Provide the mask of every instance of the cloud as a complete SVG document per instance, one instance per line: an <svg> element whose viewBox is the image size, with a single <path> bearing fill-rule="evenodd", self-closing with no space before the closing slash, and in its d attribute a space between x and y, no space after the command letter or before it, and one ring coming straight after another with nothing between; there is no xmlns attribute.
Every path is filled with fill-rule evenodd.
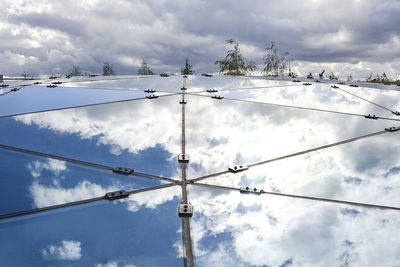
<svg viewBox="0 0 400 267"><path fill-rule="evenodd" d="M45 260L78 260L82 257L81 250L81 242L79 241L64 240L60 244L54 245L50 245L46 248L42 249L42 255Z"/></svg>
<svg viewBox="0 0 400 267"><path fill-rule="evenodd" d="M60 172L67 170L66 169L66 163L63 161L61 161L53 159L47 159L47 162L35 161L32 163L28 164L27 168L31 171L31 175L35 178L39 177L41 174L43 170L45 170L53 172L56 177Z"/></svg>
<svg viewBox="0 0 400 267"><path fill-rule="evenodd" d="M279 5L258 0L249 5L246 1L229 1L225 0L216 2L192 1L190 5L180 0L151 2L141 1L118 1L111 3L100 1L86 1L62 3L42 0L34 2L5 0L2 5L6 7L0 13L0 36L7 41L0 44L0 50L23 56L36 58L37 62L15 65L12 59L5 60L0 68L0 72L10 75L19 74L25 70L35 75L49 73L55 71L66 73L72 65L79 65L85 71L100 73L104 60L113 63L118 74L136 73L140 60L144 57L156 72L177 72L184 63L185 58L189 57L197 73L217 71L214 61L224 57L227 49L223 40L233 38L239 41L246 56L261 66L264 48L272 41L276 41L281 51L289 51L293 59L298 62L293 65L295 70L304 75L309 71L316 72L324 68L328 70L353 72L369 75L359 70L357 64L361 63L377 72L387 71L391 75L398 74L399 50L399 19L397 15L400 8L398 1L390 0L381 1L378 5L373 0L361 1L304 1L282 0ZM55 49L59 50L63 57L57 62L52 61L46 53ZM338 64L334 69L331 63ZM380 66L374 63L385 64Z"/></svg>

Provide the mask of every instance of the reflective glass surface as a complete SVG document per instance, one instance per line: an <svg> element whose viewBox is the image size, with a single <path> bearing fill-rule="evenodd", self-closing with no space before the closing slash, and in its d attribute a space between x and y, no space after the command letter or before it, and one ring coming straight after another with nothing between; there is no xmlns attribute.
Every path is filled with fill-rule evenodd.
<svg viewBox="0 0 400 267"><path fill-rule="evenodd" d="M184 177L191 179L210 177L188 185L188 202L193 205L194 213L190 220L177 217L191 214L177 208L182 201L186 204L185 184L131 195L128 199L110 201L102 200L86 204L0 220L0 265L9 266L182 266L190 257L188 242L192 241L196 266L395 266L400 265L398 231L399 225L398 210L381 209L304 199L268 194L277 193L400 207L398 179L400 167L398 139L400 131L390 132L384 129L400 126L400 118L390 111L399 105L398 91L389 90L383 85L378 89L337 85L348 93L330 86L334 83L325 80L320 83L306 79L296 84L290 78L205 76L188 75L186 82L181 75L165 77L149 76L75 77L62 80L63 84L55 88L44 87L51 80L0 96L0 109L5 113L24 109L32 111L128 99L133 95L144 98L146 89L157 90L155 99L144 99L0 118L0 186L5 189L0 198L0 214L104 196L106 192L147 188L166 183L155 179L121 175L102 169L6 149L6 145L104 165L110 168L121 166L146 174L180 180ZM177 156L182 153L182 144L189 159L186 172L183 163L178 163ZM265 190L258 194L245 194L238 189L247 187ZM236 165L249 166L247 170L233 174L227 169ZM178 93L171 96L161 96L169 92ZM186 227L191 222L191 236ZM184 90L186 102L181 102ZM216 100L213 95L225 97ZM302 82L312 82L306 87Z"/></svg>
<svg viewBox="0 0 400 267"><path fill-rule="evenodd" d="M145 99L138 101L56 111L0 119L0 143L32 150L106 165L114 167L119 166L131 168L141 172L169 177L176 175L176 169L178 165L176 158L180 150L181 127L180 120L180 106L178 96L170 96L154 99Z"/></svg>
<svg viewBox="0 0 400 267"><path fill-rule="evenodd" d="M101 197L105 195L105 193L120 190L124 190L128 191L160 185L160 181L131 175L128 176L114 173L110 170L106 170L67 162L44 157L34 156L29 154L11 151L6 149L0 149L0 187L6 190L0 196L0 215L60 204L92 198Z"/></svg>
<svg viewBox="0 0 400 267"><path fill-rule="evenodd" d="M58 86L55 88L50 88L42 86L29 86L19 89L21 90L4 95L0 99L0 116L2 116L41 111L51 109L65 108L69 107L115 101L140 98L145 98L147 94L142 91L108 90L95 90L72 88Z"/></svg>
<svg viewBox="0 0 400 267"><path fill-rule="evenodd" d="M195 96L189 96L186 111L186 120L187 132L186 136L188 153L191 157L189 173L190 178L227 169L229 165L246 164L271 159L353 138L384 130L385 128L400 124L389 120L373 120L367 119L362 116L354 116L305 110L300 110L242 102L233 102L225 99L220 100Z"/></svg>
<svg viewBox="0 0 400 267"><path fill-rule="evenodd" d="M398 226L400 222L397 211L392 211L362 208L346 205L342 205L264 195L245 195L236 191L190 186L189 191L191 202L196 208L196 213L192 220L192 233L195 250L197 266L376 266L397 266L399 262L400 241L398 237Z"/></svg>
<svg viewBox="0 0 400 267"><path fill-rule="evenodd" d="M180 248L181 234L181 221L176 215L176 208L179 202L177 195L179 188L173 187L166 189L132 195L128 200L118 200L111 202L105 200L90 204L56 210L0 221L0 257L2 266L183 266L182 257Z"/></svg>
<svg viewBox="0 0 400 267"><path fill-rule="evenodd" d="M66 86L85 88L117 89L140 90L145 90L150 89L162 92L164 91L169 92L179 92L182 86L182 76L180 75L176 76L162 77L158 75L150 75L146 76L122 76L106 77L102 76L96 77L88 81L88 80L77 77L65 81Z"/></svg>

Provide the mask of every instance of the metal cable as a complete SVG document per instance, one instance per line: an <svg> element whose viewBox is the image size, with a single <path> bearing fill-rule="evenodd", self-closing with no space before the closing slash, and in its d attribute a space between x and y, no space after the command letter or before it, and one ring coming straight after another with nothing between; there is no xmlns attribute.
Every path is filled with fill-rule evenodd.
<svg viewBox="0 0 400 267"><path fill-rule="evenodd" d="M94 163L75 159L55 155L26 149L0 144L0 148L19 152L47 158L50 158L58 160L72 163L91 167L108 170L113 171L114 167ZM153 179L176 183L180 182L180 181L173 179L161 177L134 171L134 172L128 175L137 176Z"/></svg>
<svg viewBox="0 0 400 267"><path fill-rule="evenodd" d="M357 116L361 117L365 117L365 114L352 113L337 111L322 109L313 108L298 106L291 105L279 104L267 102L262 102L249 100L245 100L232 98L227 98L225 97L222 99L227 100L241 102L248 103L264 105L276 106L281 107L298 109L314 111L321 112L331 113L343 115ZM381 117L377 116L377 119L387 120L394 121L400 121L400 119L389 118L385 117ZM197 94L193 93L187 93L194 96L206 97L208 98L211 96Z"/></svg>
<svg viewBox="0 0 400 267"><path fill-rule="evenodd" d="M20 113L7 115L0 116L0 119L18 116L24 115L41 113L45 112L58 111L70 109L81 108L87 107L104 105L120 103L126 102L130 102L139 100L143 100L148 99L145 97L141 97L143 98L136 98L128 99L113 101L105 102L90 104L81 105L65 107L63 108L57 108L38 111ZM181 93L175 93L171 94L158 96L159 98L164 97L178 95Z"/></svg>
<svg viewBox="0 0 400 267"><path fill-rule="evenodd" d="M49 206L41 208L34 209L23 211L0 215L0 220L19 216L37 213L61 208L74 206L78 205L85 204L102 200L106 200L107 198L106 196L102 196L100 197L92 198L88 199L71 202L67 203ZM164 185L156 186L152 187L135 190L129 191L128 193L129 195L136 194L144 192L157 190L169 187L176 186L176 184L166 184Z"/></svg>
<svg viewBox="0 0 400 267"><path fill-rule="evenodd" d="M373 204L358 202L347 201L334 199L323 198L319 197L315 197L300 195L289 194L274 192L272 192L261 190L261 194L265 194L286 197L297 198L310 200L327 202L340 204L344 204L370 208L387 209L396 210L400 211L400 207L389 206ZM209 187L219 189L224 189L238 191L242 190L240 188L225 186L209 184L199 183L193 183L193 185L196 185L205 187Z"/></svg>
<svg viewBox="0 0 400 267"><path fill-rule="evenodd" d="M279 157L266 160L253 163L246 165L248 168L280 160L305 154L332 147L352 142L362 139L387 133L389 133L389 132L385 130L377 132L357 137L326 145L294 153ZM228 170L224 171L223 171L211 174L204 176L198 178L190 179L190 182L195 182L209 178L210 178L222 175L231 172Z"/></svg>
<svg viewBox="0 0 400 267"><path fill-rule="evenodd" d="M355 97L363 100L374 105L391 112L392 112L394 111L390 109L381 105L371 101L362 97L352 93L346 90L339 88L334 88L341 91L342 91Z"/></svg>

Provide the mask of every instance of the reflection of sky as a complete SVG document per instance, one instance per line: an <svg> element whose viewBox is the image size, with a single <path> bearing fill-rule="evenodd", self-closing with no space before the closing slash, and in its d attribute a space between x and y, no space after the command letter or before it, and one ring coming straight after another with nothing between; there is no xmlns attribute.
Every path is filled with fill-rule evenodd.
<svg viewBox="0 0 400 267"><path fill-rule="evenodd" d="M398 252L400 243L393 238L399 222L394 212L267 196L245 196L235 192L190 186L189 198L195 209L192 225L196 261L199 266L302 266L379 265L383 257L390 267L399 263ZM179 178L176 157L180 152L181 117L179 97L171 97L23 116L0 120L1 143L112 166L126 166L142 172L169 177ZM188 177L192 178L226 169L230 164L246 164L328 144L382 130L386 127L399 125L395 121L373 120L351 116L212 99L198 96L187 96L186 115L186 150L190 158ZM208 179L203 182L238 187L249 185L272 191L399 206L397 179L400 166L396 132L252 168L242 173L225 175ZM21 165L17 176L20 182L16 187L38 184L42 194L58 195L63 189L66 196L97 193L96 184L103 190L118 189L125 177L118 177L95 170L26 157L15 156L15 166ZM228 97L366 114L370 113L390 117L388 112L361 100L334 90L324 83L310 86L297 86L240 91L226 91ZM114 215L139 220L137 229L127 230L130 236L156 217L163 222L179 223L176 214L178 190L167 191L162 195L157 191L136 195L124 204L106 206L123 206ZM292 83L244 77L205 77L189 76L187 86L189 91L280 85ZM37 255L51 259L70 250L74 258L80 253L80 260L86 264L87 242L95 246L90 235L85 240L72 235L61 236L57 239L49 240L41 245ZM181 77L162 78L156 77L136 80L81 83L73 86L108 87L148 87L167 90L173 84L180 86ZM159 249L174 252L171 259L179 260L176 250L179 245L176 224L174 230L160 234L162 241L170 240L173 245ZM147 262L130 261L128 250L120 255L105 256L101 264L117 262L121 265L134 262L140 266ZM362 95L367 98L391 107L395 104L390 91L380 96L374 88L374 93ZM37 204L39 199L36 195L27 195L25 199ZM2 153L4 165L9 164L7 153ZM145 232L139 237L155 237L154 233ZM46 205L61 198L48 197ZM107 226L93 231L112 231ZM118 221L125 230L133 228ZM380 238L387 240L386 245L381 243ZM138 250L144 255L150 250ZM116 243L119 239L108 236ZM173 265L173 261L161 265ZM107 223L117 220L108 218ZM33 192L26 188L22 192Z"/></svg>

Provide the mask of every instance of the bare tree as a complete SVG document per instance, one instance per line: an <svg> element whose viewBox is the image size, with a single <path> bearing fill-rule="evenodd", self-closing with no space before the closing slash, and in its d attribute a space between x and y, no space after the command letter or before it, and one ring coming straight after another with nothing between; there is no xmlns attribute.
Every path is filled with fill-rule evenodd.
<svg viewBox="0 0 400 267"><path fill-rule="evenodd" d="M181 68L181 74L186 75L190 75L194 73L193 69L192 71L192 67L189 63L188 58L186 58L185 63L185 67L183 68Z"/></svg>
<svg viewBox="0 0 400 267"><path fill-rule="evenodd" d="M141 66L138 71L138 74L141 75L153 75L155 74L151 69L149 65L148 65L144 59L143 58L141 65Z"/></svg>
<svg viewBox="0 0 400 267"><path fill-rule="evenodd" d="M325 70L324 70L320 73L319 74L319 78L322 79L323 79L323 76L325 72Z"/></svg>
<svg viewBox="0 0 400 267"><path fill-rule="evenodd" d="M112 66L112 65L107 62L106 61L103 65L103 76L109 76L116 75L116 74Z"/></svg>
<svg viewBox="0 0 400 267"><path fill-rule="evenodd" d="M263 59L264 61L264 66L265 64L263 71L265 74L271 74L271 73L276 76L280 74L282 75L288 68L289 62L287 58L286 58L289 54L289 52L285 52L281 55L279 55L278 50L274 42L271 42L271 46L265 48L266 52Z"/></svg>
<svg viewBox="0 0 400 267"><path fill-rule="evenodd" d="M332 72L329 74L329 79L332 80L338 80L339 77L337 76Z"/></svg>
<svg viewBox="0 0 400 267"><path fill-rule="evenodd" d="M215 65L219 65L219 72L224 75L245 75L249 72L255 71L256 67L255 63L251 61L248 62L246 58L240 53L239 44L235 40L231 38L232 39L226 40L226 43L233 45L233 49L227 51L227 55L226 55L224 60L215 61Z"/></svg>
<svg viewBox="0 0 400 267"><path fill-rule="evenodd" d="M67 75L66 73L66 78L70 78L76 76L82 76L82 73L79 66L74 65L71 70Z"/></svg>

